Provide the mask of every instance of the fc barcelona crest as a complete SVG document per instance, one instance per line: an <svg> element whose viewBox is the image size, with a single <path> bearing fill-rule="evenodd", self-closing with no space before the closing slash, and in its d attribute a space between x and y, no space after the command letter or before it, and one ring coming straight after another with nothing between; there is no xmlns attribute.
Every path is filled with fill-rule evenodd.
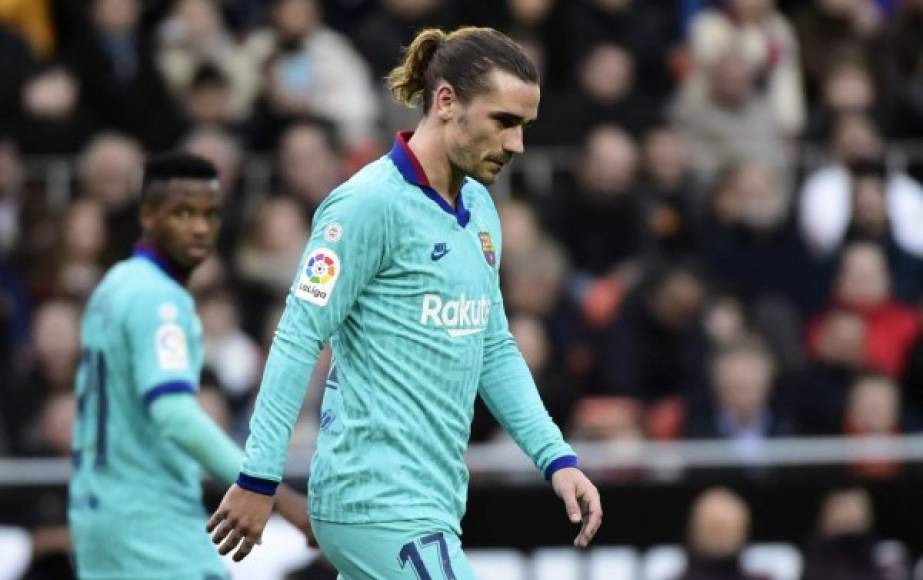
<svg viewBox="0 0 923 580"><path fill-rule="evenodd" d="M483 253L487 262L490 266L496 266L496 256L490 233L486 231L478 233L480 239Z"/></svg>

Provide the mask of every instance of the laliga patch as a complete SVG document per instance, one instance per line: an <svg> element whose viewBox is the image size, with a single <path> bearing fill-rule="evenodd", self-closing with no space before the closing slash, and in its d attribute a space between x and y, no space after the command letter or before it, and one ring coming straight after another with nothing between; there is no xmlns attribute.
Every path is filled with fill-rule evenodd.
<svg viewBox="0 0 923 580"><path fill-rule="evenodd" d="M295 295L299 298L320 306L326 306L341 271L339 258L331 249L321 248L314 251L309 255L305 267L300 276L295 289Z"/></svg>
<svg viewBox="0 0 923 580"><path fill-rule="evenodd" d="M158 328L155 338L155 347L158 363L161 370L174 371L187 370L189 366L189 359L186 335L181 326L173 322L168 322Z"/></svg>

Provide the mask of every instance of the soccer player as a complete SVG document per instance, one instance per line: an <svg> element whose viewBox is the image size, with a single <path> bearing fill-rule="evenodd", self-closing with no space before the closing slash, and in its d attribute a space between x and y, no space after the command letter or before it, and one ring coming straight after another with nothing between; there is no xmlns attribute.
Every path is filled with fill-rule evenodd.
<svg viewBox="0 0 923 580"><path fill-rule="evenodd" d="M145 165L140 214L143 236L132 257L119 263L108 272L89 298L81 330L82 356L76 382L78 411L73 437L73 472L69 492L69 520L80 579L216 580L228 576L204 529L205 514L201 499L200 465L224 483L236 480L244 454L199 407L195 396L203 359L201 329L193 299L184 287L188 274L211 253L220 227L220 204L216 170L210 162L188 154L174 153L150 160ZM282 486L277 505L282 515L308 534L306 497Z"/></svg>
<svg viewBox="0 0 923 580"><path fill-rule="evenodd" d="M322 404L317 450L312 458L309 491L311 519L318 543L344 579L474 578L459 541L461 518L465 509L468 475L463 459L477 393L562 499L571 522L583 524L574 545L585 547L599 528L602 515L598 491L578 468L576 456L546 412L528 369L508 329L498 279L501 250L500 220L485 185L494 182L502 167L523 148L523 129L536 118L539 101L538 74L533 64L510 38L490 28L461 28L449 34L435 28L419 32L388 80L395 98L406 105L422 101L424 117L413 133L398 133L391 152L361 170L326 198L316 213L311 236L275 336L256 403L242 471L207 524L221 552L245 556L259 540L281 475L290 435L322 344L329 339L333 356Z"/></svg>

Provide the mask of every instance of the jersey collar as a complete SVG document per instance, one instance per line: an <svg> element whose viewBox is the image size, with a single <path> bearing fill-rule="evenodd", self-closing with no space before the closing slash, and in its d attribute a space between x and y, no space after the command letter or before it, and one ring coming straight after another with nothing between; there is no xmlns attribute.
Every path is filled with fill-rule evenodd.
<svg viewBox="0 0 923 580"><path fill-rule="evenodd" d="M456 202L456 208L454 208L437 192L431 186L421 164L409 147L408 142L413 133L412 131L403 131L396 134L394 144L388 155L406 181L418 186L422 191L444 211L453 216L461 227L465 227L470 220L470 211L464 206L461 189L458 194ZM462 188L466 182L468 178L465 178Z"/></svg>
<svg viewBox="0 0 923 580"><path fill-rule="evenodd" d="M132 256L144 258L152 262L167 275L173 279L183 287L188 280L188 274L184 274L175 262L171 260L151 244L147 242L138 242L134 247Z"/></svg>

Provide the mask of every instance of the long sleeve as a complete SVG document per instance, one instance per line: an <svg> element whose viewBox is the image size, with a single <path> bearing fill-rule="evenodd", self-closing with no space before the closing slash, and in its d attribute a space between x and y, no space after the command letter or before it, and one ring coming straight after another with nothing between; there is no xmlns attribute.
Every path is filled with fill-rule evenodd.
<svg viewBox="0 0 923 580"><path fill-rule="evenodd" d="M151 416L163 435L175 442L187 453L199 462L208 473L225 483L230 484L235 480L243 459L243 452L200 407L192 393L173 393L167 396L158 397L148 408Z"/></svg>
<svg viewBox="0 0 923 580"><path fill-rule="evenodd" d="M246 444L246 457L237 483L253 491L271 494L282 476L288 444L305 396L310 376L322 346L344 321L367 283L380 269L386 254L387 222L386 199L377 193L344 187L333 192L318 209L308 244L286 302L286 306L273 341L250 424L251 431Z"/></svg>
<svg viewBox="0 0 923 580"><path fill-rule="evenodd" d="M577 459L573 449L564 441L560 430L554 423L544 406L533 378L517 345L509 330L500 289L497 284L492 298L491 313L484 345L483 365L480 380L479 393L490 411L505 430L549 480L555 469L577 465Z"/></svg>

